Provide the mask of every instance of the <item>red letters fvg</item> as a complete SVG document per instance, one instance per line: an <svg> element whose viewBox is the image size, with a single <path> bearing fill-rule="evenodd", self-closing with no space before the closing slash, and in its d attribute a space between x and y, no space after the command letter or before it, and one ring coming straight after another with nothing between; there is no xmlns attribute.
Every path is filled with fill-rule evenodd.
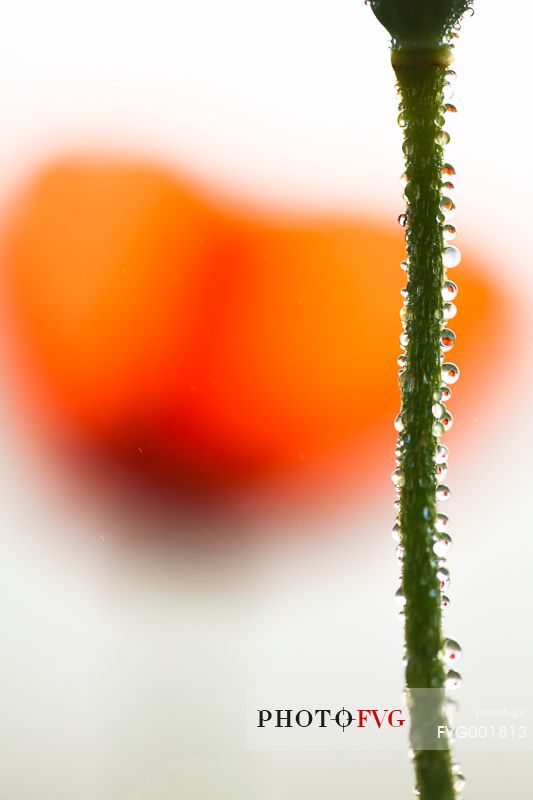
<svg viewBox="0 0 533 800"><path fill-rule="evenodd" d="M339 712L332 713L332 709L300 709L296 711L292 709L258 709L258 727L263 728L267 726L281 728L301 727L306 728L312 725L323 728L328 727L328 723L335 724L343 730L353 724L357 728L377 727L379 729L386 727L399 728L403 727L405 720L402 709L356 709L352 711L343 707Z"/></svg>

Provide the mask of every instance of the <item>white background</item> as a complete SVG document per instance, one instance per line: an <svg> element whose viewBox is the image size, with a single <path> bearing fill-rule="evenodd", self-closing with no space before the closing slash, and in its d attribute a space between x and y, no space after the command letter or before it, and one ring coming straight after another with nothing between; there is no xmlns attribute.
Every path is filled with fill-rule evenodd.
<svg viewBox="0 0 533 800"><path fill-rule="evenodd" d="M295 679L311 687L352 676L357 695L401 687L401 633L392 599L397 573L389 532L392 512L386 474L381 503L354 507L342 516L297 522L330 535L202 559L159 560L155 555L126 558L113 544L113 527L120 524L99 507L45 483L38 460L4 410L1 420L2 555L0 561L0 783L3 795L18 800L212 800L296 800L409 797L411 778L408 760L399 753L246 753L244 699L247 685L267 678L276 686ZM20 0L3 6L0 40L0 175L4 198L32 165L57 153L93 146L154 156L210 178L232 192L262 204L365 211L395 220L400 204L401 146L386 35L361 0L208 0L138 3L116 0L81 2ZM452 602L445 628L464 644L464 688L508 684L526 689L532 671L531 586L533 526L531 506L532 330L526 323L533 298L530 38L533 14L530 4L478 0L475 18L466 20L457 48L456 119L450 157L458 171L458 227L514 295L517 320L525 320L509 369L493 361L490 345L500 333L496 317L487 331L486 361L477 410L462 424L473 432L473 446L451 461L449 479L454 495L449 507L454 529ZM532 779L523 754L464 754L468 798L531 797ZM262 527L295 524L280 518L264 518Z"/></svg>

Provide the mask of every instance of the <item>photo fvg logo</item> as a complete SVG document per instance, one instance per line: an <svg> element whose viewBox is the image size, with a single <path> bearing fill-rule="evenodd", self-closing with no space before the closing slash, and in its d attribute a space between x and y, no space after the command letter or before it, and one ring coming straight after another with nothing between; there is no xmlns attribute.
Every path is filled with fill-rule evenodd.
<svg viewBox="0 0 533 800"><path fill-rule="evenodd" d="M322 728L336 726L344 732L346 728L352 726L359 729L372 728L379 730L386 728L403 728L406 719L402 709L355 709L351 711L344 707L335 713L330 709L302 709L298 710L290 709L257 709L258 719L257 728L307 728L311 726Z"/></svg>

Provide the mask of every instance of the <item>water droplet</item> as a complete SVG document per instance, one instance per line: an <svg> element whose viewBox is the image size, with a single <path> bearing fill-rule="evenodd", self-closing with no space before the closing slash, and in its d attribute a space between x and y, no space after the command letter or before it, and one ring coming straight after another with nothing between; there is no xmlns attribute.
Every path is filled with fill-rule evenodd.
<svg viewBox="0 0 533 800"><path fill-rule="evenodd" d="M452 414L448 411L441 417L440 421L445 431L450 431L453 426L453 418Z"/></svg>
<svg viewBox="0 0 533 800"><path fill-rule="evenodd" d="M459 763L458 762L454 762L451 767L451 770L454 775L459 774L461 773L461 769L462 769Z"/></svg>
<svg viewBox="0 0 533 800"><path fill-rule="evenodd" d="M445 463L448 459L449 454L448 449L445 445L439 444L436 449L436 453L435 454L434 459L437 464L441 464Z"/></svg>
<svg viewBox="0 0 533 800"><path fill-rule="evenodd" d="M435 473L438 481L444 481L447 475L447 473L448 469L446 464L440 464L436 466L436 468Z"/></svg>
<svg viewBox="0 0 533 800"><path fill-rule="evenodd" d="M453 666L457 664L461 658L462 654L462 650L458 642L452 639L448 638L444 640L442 650L442 656L445 663L449 666Z"/></svg>
<svg viewBox="0 0 533 800"><path fill-rule="evenodd" d="M449 113L455 113L458 111L457 110L456 106L450 103L446 103L445 106L445 111Z"/></svg>
<svg viewBox="0 0 533 800"><path fill-rule="evenodd" d="M444 557L448 555L452 542L451 537L447 534L442 534L433 546L433 550L436 555L440 557Z"/></svg>
<svg viewBox="0 0 533 800"><path fill-rule="evenodd" d="M443 87L442 94L443 101L448 101L452 99L454 94L454 90L452 86L449 82L446 82Z"/></svg>
<svg viewBox="0 0 533 800"><path fill-rule="evenodd" d="M461 675L457 672L453 670L448 670L445 680L445 688L449 690L457 689L461 686L462 680Z"/></svg>
<svg viewBox="0 0 533 800"><path fill-rule="evenodd" d="M455 304L451 302L446 302L443 306L443 317L447 320L452 319L456 316L457 312L457 308Z"/></svg>
<svg viewBox="0 0 533 800"><path fill-rule="evenodd" d="M440 341L441 345L443 351L446 352L452 349L453 345L455 344L456 338L455 334L452 330L448 328L444 328L441 333Z"/></svg>
<svg viewBox="0 0 533 800"><path fill-rule="evenodd" d="M437 485L436 493L436 497L438 501L443 502L448 501L451 495L451 491L450 491L449 487L443 484Z"/></svg>
<svg viewBox="0 0 533 800"><path fill-rule="evenodd" d="M435 526L437 531L441 532L445 532L448 528L449 524L449 519L447 515L443 513L438 513L436 517L436 524Z"/></svg>
<svg viewBox="0 0 533 800"><path fill-rule="evenodd" d="M456 792L460 792L464 789L466 785L466 781L465 777L461 774L458 773L455 777L453 784L453 787Z"/></svg>
<svg viewBox="0 0 533 800"><path fill-rule="evenodd" d="M451 83L455 81L457 76L456 72L452 69L450 69L446 71L446 79Z"/></svg>
<svg viewBox="0 0 533 800"><path fill-rule="evenodd" d="M407 120L406 115L402 112L401 111L397 119L398 124L401 128L405 128L407 124Z"/></svg>
<svg viewBox="0 0 533 800"><path fill-rule="evenodd" d="M399 339L401 347L405 349L407 348L409 342L409 338L407 333L405 331L400 335Z"/></svg>
<svg viewBox="0 0 533 800"><path fill-rule="evenodd" d="M405 172L401 175L400 180L400 184L404 189L407 184L409 180L408 174L409 173Z"/></svg>
<svg viewBox="0 0 533 800"><path fill-rule="evenodd" d="M449 697L445 699L443 710L449 726L452 727L454 724L457 716L458 710L458 702Z"/></svg>
<svg viewBox="0 0 533 800"><path fill-rule="evenodd" d="M395 596L395 601L397 605L401 608L402 608L406 605L406 600L402 587L401 587L396 591Z"/></svg>
<svg viewBox="0 0 533 800"><path fill-rule="evenodd" d="M437 571L437 578L439 582L441 593L447 590L450 584L450 577L448 569L444 567L440 566Z"/></svg>
<svg viewBox="0 0 533 800"><path fill-rule="evenodd" d="M445 162L442 169L443 173L444 174L449 176L457 174L456 173L456 171L454 167L450 164Z"/></svg>
<svg viewBox="0 0 533 800"><path fill-rule="evenodd" d="M439 130L436 136L436 142L441 145L447 145L450 141L450 136L448 132L444 130Z"/></svg>
<svg viewBox="0 0 533 800"><path fill-rule="evenodd" d="M404 188L404 193L407 198L411 201L417 200L420 195L420 185L412 181L409 181Z"/></svg>
<svg viewBox="0 0 533 800"><path fill-rule="evenodd" d="M404 429L404 424L402 419L401 414L398 414L395 419L394 424L395 429L399 432L402 432Z"/></svg>
<svg viewBox="0 0 533 800"><path fill-rule="evenodd" d="M445 248L443 252L443 263L445 268L452 268L456 267L460 264L462 256L460 250L456 246L450 245Z"/></svg>
<svg viewBox="0 0 533 800"><path fill-rule="evenodd" d="M391 480L394 486L398 487L402 487L404 484L404 477L400 469L395 469L391 476Z"/></svg>
<svg viewBox="0 0 533 800"><path fill-rule="evenodd" d="M401 321L404 327L407 320L408 310L407 312L407 307L404 305L401 309L399 314L400 318Z"/></svg>
<svg viewBox="0 0 533 800"><path fill-rule="evenodd" d="M442 436L444 434L445 430L443 426L439 420L435 420L433 423L432 428L432 432L434 436L438 438Z"/></svg>
<svg viewBox="0 0 533 800"><path fill-rule="evenodd" d="M459 368L453 362L448 362L443 364L441 369L442 379L445 384L454 384L458 380L460 373Z"/></svg>
<svg viewBox="0 0 533 800"><path fill-rule="evenodd" d="M432 413L435 418L439 420L440 420L442 416L446 413L446 409L444 405L439 402L437 402L433 404L432 409Z"/></svg>
<svg viewBox="0 0 533 800"><path fill-rule="evenodd" d="M440 202L440 210L444 213L448 215L455 210L455 205L452 199L447 196L442 196Z"/></svg>
<svg viewBox="0 0 533 800"><path fill-rule="evenodd" d="M455 189L455 184L448 180L442 183L442 187L441 187L443 192L453 192Z"/></svg>
<svg viewBox="0 0 533 800"><path fill-rule="evenodd" d="M444 609L448 608L450 605L450 600L448 596L442 593L441 598L441 608Z"/></svg>
<svg viewBox="0 0 533 800"><path fill-rule="evenodd" d="M445 385L441 387L440 392L440 400L443 404L447 402L451 399L452 395L452 391L451 390L448 386Z"/></svg>
<svg viewBox="0 0 533 800"><path fill-rule="evenodd" d="M406 227L408 222L408 218L406 213L401 213L398 217L398 222L401 227L404 228Z"/></svg>
<svg viewBox="0 0 533 800"><path fill-rule="evenodd" d="M456 297L458 293L458 288L456 284L452 281L446 280L443 285L442 292L443 299L446 301L453 301Z"/></svg>
<svg viewBox="0 0 533 800"><path fill-rule="evenodd" d="M456 236L457 231L454 225L449 224L443 225L443 237L448 241L453 240Z"/></svg>
<svg viewBox="0 0 533 800"><path fill-rule="evenodd" d="M398 366L402 368L405 367L406 363L406 357L403 353L398 356L397 361Z"/></svg>
<svg viewBox="0 0 533 800"><path fill-rule="evenodd" d="M408 271L409 264L407 260L405 260L400 263L400 268L406 272Z"/></svg>
<svg viewBox="0 0 533 800"><path fill-rule="evenodd" d="M400 543L401 533L400 526L398 522L393 526L392 531L392 538L396 543Z"/></svg>

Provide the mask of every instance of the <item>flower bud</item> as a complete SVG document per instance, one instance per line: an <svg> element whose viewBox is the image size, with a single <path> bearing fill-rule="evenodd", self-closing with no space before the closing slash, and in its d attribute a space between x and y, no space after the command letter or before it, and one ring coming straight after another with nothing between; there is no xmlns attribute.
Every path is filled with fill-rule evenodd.
<svg viewBox="0 0 533 800"><path fill-rule="evenodd" d="M370 0L370 4L375 15L392 36L394 50L422 50L429 51L442 48L447 42L453 27L472 4L472 0Z"/></svg>

